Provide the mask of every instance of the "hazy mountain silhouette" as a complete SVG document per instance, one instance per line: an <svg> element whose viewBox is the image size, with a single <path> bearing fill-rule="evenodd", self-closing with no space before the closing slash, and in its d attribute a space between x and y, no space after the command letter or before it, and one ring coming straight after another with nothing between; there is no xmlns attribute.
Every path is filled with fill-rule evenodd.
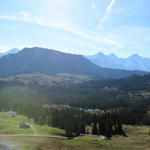
<svg viewBox="0 0 150 150"><path fill-rule="evenodd" d="M94 64L87 59L80 55L70 54L57 51L53 50L35 47L33 48L25 48L17 53L18 54L11 54L4 56L0 58L0 77L6 77L19 74L37 73L42 73L50 75L61 73L79 74L92 76L101 79L114 78L118 78L127 77L134 74L143 74L146 72L136 71L128 71L113 69L108 69L100 67Z"/></svg>
<svg viewBox="0 0 150 150"><path fill-rule="evenodd" d="M105 55L102 53L100 52L94 55L88 56L84 56L87 58L92 62L102 67L110 68L115 69L131 70L135 70L148 71L149 73L150 69L150 58L142 57L136 54L129 56L131 57L125 58L120 58L115 55L116 54Z"/></svg>
<svg viewBox="0 0 150 150"><path fill-rule="evenodd" d="M11 49L9 51L2 53L0 53L0 57L10 54L15 54L19 52L19 49L15 48Z"/></svg>

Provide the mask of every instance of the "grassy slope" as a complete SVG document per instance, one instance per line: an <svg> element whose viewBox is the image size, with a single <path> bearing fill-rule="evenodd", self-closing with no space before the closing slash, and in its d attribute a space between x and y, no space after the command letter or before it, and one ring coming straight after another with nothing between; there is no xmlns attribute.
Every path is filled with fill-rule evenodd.
<svg viewBox="0 0 150 150"><path fill-rule="evenodd" d="M78 137L74 139L70 140L51 138L31 137L15 137L11 138L11 137L6 139L4 138L0 138L0 144L5 144L9 146L12 145L17 149L20 150L86 150L135 150L150 150L150 137L148 134L149 129L150 131L150 127L144 126L141 127L137 126L136 127L130 126L126 126L123 128L128 128L128 134L127 132L128 137L119 136L115 136L110 140L103 140L100 138L96 136L88 136Z"/></svg>
<svg viewBox="0 0 150 150"><path fill-rule="evenodd" d="M31 126L34 126L38 133L38 134L43 135L49 135L47 136L55 135L53 136L58 135L64 135L64 131L60 129L47 126L45 126L35 125L32 120L26 117L21 115L17 115L16 117L12 117L12 115L10 114L4 113L0 113L0 134L34 134L32 130L33 129L22 129L18 128L19 124L19 122L24 121L22 122L27 122L31 124L33 125Z"/></svg>
<svg viewBox="0 0 150 150"><path fill-rule="evenodd" d="M20 150L48 150L46 149L55 150L107 150L150 150L150 137L148 134L149 130L150 132L150 127L146 126L124 126L124 129L126 129L128 137L118 136L114 136L113 135L112 140L103 140L100 138L96 136L81 136L71 140L59 139L54 138L34 137L8 137L0 136L0 150L5 148L10 148ZM21 121L29 122L31 124L35 127L39 135L60 135L64 134L64 131L56 128L45 126L43 126L35 125L32 120L24 116L18 115L16 117L12 117L12 114L0 113L0 133L1 135L6 134L33 134L33 131L30 129L22 129L18 128L18 122ZM4 120L9 120L7 121L2 121Z"/></svg>
<svg viewBox="0 0 150 150"><path fill-rule="evenodd" d="M135 127L131 126L126 126L123 128L127 128L128 132L127 130L128 134L127 132L128 137L116 136L114 136L110 142L112 145L116 145L114 146L115 148L113 149L118 150L150 150L150 135L148 135L149 131L150 131L150 127L146 126L133 126Z"/></svg>
<svg viewBox="0 0 150 150"><path fill-rule="evenodd" d="M127 133L128 137L118 136L114 136L113 135L112 140L102 140L100 137L96 136L81 136L70 140L64 139L49 138L39 137L2 137L0 136L0 149L4 149L4 146L8 148L20 150L72 150L122 150L150 150L150 137L148 134L150 127L146 126L138 127L140 126L124 126L124 130L126 128ZM46 126L42 126L36 125L31 120L26 117L19 115L15 116L17 117L12 117L12 115L3 113L0 113L0 119L6 119L12 121L25 121L30 123L35 127L39 134L44 135L57 135L64 134L64 131L62 130ZM7 125L4 127L5 122L1 121L0 122L0 134L3 130L5 131L10 130L19 132L15 129L19 127L18 126L14 127L14 124ZM24 129L19 131L20 133L24 132ZM3 127L2 129L1 127L2 125Z"/></svg>
<svg viewBox="0 0 150 150"><path fill-rule="evenodd" d="M56 136L54 135L58 136L63 135L63 137L65 133L64 130L62 130L60 129L47 126L34 125L34 126L36 129L38 133L38 134L43 135L53 135Z"/></svg>

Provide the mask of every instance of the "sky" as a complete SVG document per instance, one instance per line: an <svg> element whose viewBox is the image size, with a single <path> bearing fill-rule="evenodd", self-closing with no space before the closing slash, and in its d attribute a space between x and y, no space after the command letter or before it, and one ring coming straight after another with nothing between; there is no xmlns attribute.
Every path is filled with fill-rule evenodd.
<svg viewBox="0 0 150 150"><path fill-rule="evenodd" d="M150 0L29 0L31 1L23 0L2 0L0 4L0 52L4 52L10 50L8 49L16 47L20 49L27 47L33 47L35 46L59 50L65 52L77 54L89 55L94 54L98 52L102 52L105 54L115 53L118 57L127 57L135 53L145 57L150 57Z"/></svg>

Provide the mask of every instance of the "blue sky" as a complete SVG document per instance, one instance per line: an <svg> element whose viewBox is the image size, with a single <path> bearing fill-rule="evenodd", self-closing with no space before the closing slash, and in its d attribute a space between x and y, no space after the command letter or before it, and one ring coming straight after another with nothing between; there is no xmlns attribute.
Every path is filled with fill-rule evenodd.
<svg viewBox="0 0 150 150"><path fill-rule="evenodd" d="M31 1L23 0L5 0L1 2L0 9L0 52L4 52L11 48L15 47L19 48L28 47L38 46L42 47L55 49L70 53L83 54L87 55L96 53L100 51L106 54L113 53L121 57L126 57L132 54L136 53L142 56L150 57L150 0L29 0Z"/></svg>

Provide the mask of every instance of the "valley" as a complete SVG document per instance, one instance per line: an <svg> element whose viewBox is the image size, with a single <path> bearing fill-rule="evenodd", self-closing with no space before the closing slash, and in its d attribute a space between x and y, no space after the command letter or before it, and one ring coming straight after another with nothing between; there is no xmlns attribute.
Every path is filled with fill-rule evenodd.
<svg viewBox="0 0 150 150"><path fill-rule="evenodd" d="M21 72L14 72L14 69L9 73L5 70L9 74L1 73L0 84L0 148L5 150L24 150L28 149L35 150L45 150L49 149L60 150L81 150L86 148L88 150L96 150L100 149L105 150L114 150L118 149L127 150L133 149L137 150L144 146L146 150L149 148L150 114L150 103L149 99L150 85L150 76L147 72L137 71L128 71L122 70L106 69L96 66L81 56L67 54L52 50L37 48L33 48L29 49L25 49L18 53L4 56L0 60L0 65L5 61L11 59L12 63L17 63L24 65L23 69L17 64L16 67L20 67ZM47 55L52 58L54 57L61 60L65 67L57 68L59 70L55 70L57 62L50 60L49 62ZM96 70L81 69L88 66ZM73 65L75 67L70 66L66 66L66 61ZM55 65L54 70L47 63ZM44 61L39 62L42 56ZM84 65L79 68L81 62ZM27 56L29 60L23 59ZM79 58L80 59L80 63L77 63ZM12 112L16 112L17 114L12 114ZM70 56L72 57L70 61ZM111 79L109 71L111 74Z"/></svg>
<svg viewBox="0 0 150 150"><path fill-rule="evenodd" d="M29 1L25 0L1 0L0 7L0 150L150 150L150 50L150 0L33 0Z"/></svg>

